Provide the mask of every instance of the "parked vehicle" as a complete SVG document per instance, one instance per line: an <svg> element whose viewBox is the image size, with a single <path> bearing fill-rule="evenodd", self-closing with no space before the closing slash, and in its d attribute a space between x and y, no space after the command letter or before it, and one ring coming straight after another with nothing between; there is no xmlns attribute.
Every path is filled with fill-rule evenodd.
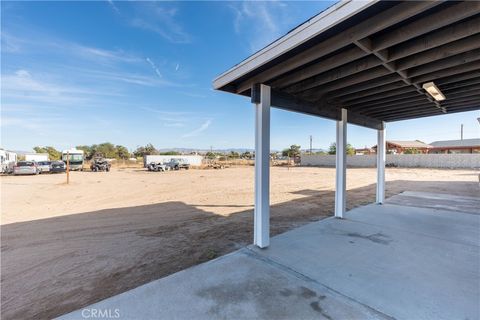
<svg viewBox="0 0 480 320"><path fill-rule="evenodd" d="M62 161L54 161L51 163L50 172L53 173L61 173L66 172L66 164Z"/></svg>
<svg viewBox="0 0 480 320"><path fill-rule="evenodd" d="M160 162L151 162L147 167L148 171L159 171L163 172L167 170L167 167L163 164Z"/></svg>
<svg viewBox="0 0 480 320"><path fill-rule="evenodd" d="M77 170L81 171L83 170L84 158L84 152L85 151L73 148L68 150L64 150L62 153L62 159L66 164L67 160L67 153L69 156L69 170L73 170L71 171Z"/></svg>
<svg viewBox="0 0 480 320"><path fill-rule="evenodd" d="M190 164L182 159L172 159L172 160L166 163L165 162L165 166L171 170L179 170L183 168L184 169L188 170L190 166Z"/></svg>
<svg viewBox="0 0 480 320"><path fill-rule="evenodd" d="M35 175L40 173L40 172L35 161L20 161L14 166L13 173L15 175L30 175L28 174Z"/></svg>
<svg viewBox="0 0 480 320"><path fill-rule="evenodd" d="M110 171L111 165L105 158L101 157L95 157L90 167L92 171L96 172L101 171L106 171L106 172Z"/></svg>
<svg viewBox="0 0 480 320"><path fill-rule="evenodd" d="M50 172L51 166L52 161L40 161L36 163L39 170L39 173L45 173Z"/></svg>
<svg viewBox="0 0 480 320"><path fill-rule="evenodd" d="M13 169L17 161L17 154L13 152L8 151L1 148L0 149L0 173L6 173L8 174L13 173Z"/></svg>
<svg viewBox="0 0 480 320"><path fill-rule="evenodd" d="M201 166L203 161L204 156L196 155L146 155L143 157L144 163L144 167L147 168L149 164L153 162L158 163L165 163L169 162L173 160L181 160L188 164L192 166Z"/></svg>

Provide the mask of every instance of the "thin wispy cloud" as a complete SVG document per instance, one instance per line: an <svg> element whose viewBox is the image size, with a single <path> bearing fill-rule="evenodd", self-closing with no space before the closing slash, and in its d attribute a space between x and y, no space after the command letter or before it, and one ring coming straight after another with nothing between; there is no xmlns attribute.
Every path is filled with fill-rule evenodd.
<svg viewBox="0 0 480 320"><path fill-rule="evenodd" d="M36 117L28 117L30 118L23 117L7 116L3 115L0 124L2 128L11 127L15 127L24 130L28 131L37 135L48 135L54 127L58 124L65 122L64 118L60 116Z"/></svg>
<svg viewBox="0 0 480 320"><path fill-rule="evenodd" d="M22 98L25 100L36 100L40 102L50 102L56 104L76 102L86 102L90 97L99 96L118 96L121 94L108 90L104 90L101 86L89 87L71 83L67 83L63 77L57 78L50 74L42 73L32 73L31 71L23 69L19 69L14 72L7 74L2 74L2 86L1 90L2 96L2 100L10 98Z"/></svg>
<svg viewBox="0 0 480 320"><path fill-rule="evenodd" d="M22 43L23 42L19 39L4 31L2 31L0 35L1 37L1 45L0 47L2 52L9 53L17 53L21 51Z"/></svg>
<svg viewBox="0 0 480 320"><path fill-rule="evenodd" d="M115 13L120 14L120 11L116 5L115 5L113 0L107 0L107 1L110 6L114 11Z"/></svg>
<svg viewBox="0 0 480 320"><path fill-rule="evenodd" d="M185 31L183 26L179 23L178 14L178 9L169 5L168 6L164 3L148 2L137 2L135 5L135 15L127 18L131 26L154 32L170 42L178 44L191 43L191 36Z"/></svg>
<svg viewBox="0 0 480 320"><path fill-rule="evenodd" d="M148 57L147 56L146 60L151 66L152 68L160 79L161 77L162 79L162 75L154 62Z"/></svg>
<svg viewBox="0 0 480 320"><path fill-rule="evenodd" d="M116 63L120 62L129 63L136 63L141 61L140 57L133 54L127 53L121 50L109 50L91 47L81 45L77 44L70 44L68 45L60 45L64 48L69 48L74 55L83 57L83 58L96 60L98 62L107 62Z"/></svg>
<svg viewBox="0 0 480 320"><path fill-rule="evenodd" d="M208 119L198 128L190 132L183 135L182 134L182 138L186 138L193 137L200 135L203 132L208 129L212 122L212 120Z"/></svg>
<svg viewBox="0 0 480 320"><path fill-rule="evenodd" d="M255 33L255 37L247 36L248 45L251 52L257 51L276 39L281 36L285 25L290 22L288 4L278 1L243 1L241 2L235 2L229 5L234 15L233 26L236 34L243 36Z"/></svg>
<svg viewBox="0 0 480 320"><path fill-rule="evenodd" d="M141 109L155 114L156 119L161 120L165 127L185 127L192 118L192 112L174 111L170 111L148 107L141 107Z"/></svg>

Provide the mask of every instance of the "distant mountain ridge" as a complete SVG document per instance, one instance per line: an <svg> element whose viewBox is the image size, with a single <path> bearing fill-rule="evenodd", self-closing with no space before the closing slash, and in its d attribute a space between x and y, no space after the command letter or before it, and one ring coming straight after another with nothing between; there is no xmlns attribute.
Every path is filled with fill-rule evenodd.
<svg viewBox="0 0 480 320"><path fill-rule="evenodd" d="M229 153L233 151L234 152L243 153L248 151L249 152L254 152L254 149L246 148L238 148L218 149L204 149L184 148L160 148L162 149L157 149L160 153L172 151L183 153L190 153L194 152L203 153L210 152L210 151L218 153Z"/></svg>

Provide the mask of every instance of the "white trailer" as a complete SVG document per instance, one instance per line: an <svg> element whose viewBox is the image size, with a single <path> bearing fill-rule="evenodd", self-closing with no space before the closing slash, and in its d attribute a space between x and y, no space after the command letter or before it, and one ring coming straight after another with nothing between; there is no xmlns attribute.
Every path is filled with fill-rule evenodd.
<svg viewBox="0 0 480 320"><path fill-rule="evenodd" d="M3 149L0 149L0 173L12 173L13 171L13 167L16 165L17 161L17 154Z"/></svg>
<svg viewBox="0 0 480 320"><path fill-rule="evenodd" d="M29 153L25 154L25 161L34 161L38 162L43 161L48 161L49 159L49 154L45 153Z"/></svg>
<svg viewBox="0 0 480 320"><path fill-rule="evenodd" d="M166 163L175 160L184 161L182 162L187 163L192 166L199 166L202 164L203 156L195 155L146 155L144 158L144 167L146 167L151 163L153 162L158 163Z"/></svg>

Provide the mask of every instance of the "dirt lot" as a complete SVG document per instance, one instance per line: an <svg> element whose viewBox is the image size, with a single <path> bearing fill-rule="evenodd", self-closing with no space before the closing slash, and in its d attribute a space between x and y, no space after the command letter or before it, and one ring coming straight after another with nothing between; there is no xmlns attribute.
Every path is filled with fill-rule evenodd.
<svg viewBox="0 0 480 320"><path fill-rule="evenodd" d="M16 177L1 177L1 251L2 319L37 319L54 317L234 250L252 242L253 166L220 170L193 170L176 172L152 173L137 169L116 170L108 173L72 172L70 185L65 184L65 174ZM272 234L277 234L302 224L321 219L332 214L334 198L334 168L298 168L273 167L271 174L272 186L271 195L272 209L271 226ZM410 190L478 196L478 172L463 170L387 169L387 196ZM348 169L348 208L373 202L375 198L375 169Z"/></svg>

